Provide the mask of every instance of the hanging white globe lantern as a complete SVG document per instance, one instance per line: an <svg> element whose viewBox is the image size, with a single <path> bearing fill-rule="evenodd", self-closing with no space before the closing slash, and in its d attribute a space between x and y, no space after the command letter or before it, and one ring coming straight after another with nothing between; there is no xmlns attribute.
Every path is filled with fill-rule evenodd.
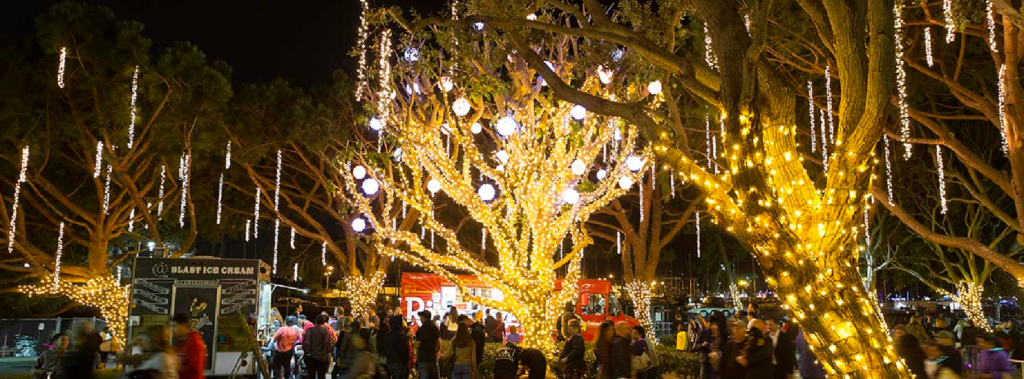
<svg viewBox="0 0 1024 379"><path fill-rule="evenodd" d="M578 159L572 162L570 167L573 174L579 176L579 175L583 175L586 171L587 168L585 163Z"/></svg>
<svg viewBox="0 0 1024 379"><path fill-rule="evenodd" d="M496 130L498 134L504 137L508 137L515 133L518 127L518 123L510 116L506 116L498 119Z"/></svg>
<svg viewBox="0 0 1024 379"><path fill-rule="evenodd" d="M624 190L628 190L633 186L634 182L629 176L622 176L619 180L618 185Z"/></svg>
<svg viewBox="0 0 1024 379"><path fill-rule="evenodd" d="M398 149L397 147L393 153L393 157L397 162L401 162L402 160L402 152L403 154L402 148L399 147Z"/></svg>
<svg viewBox="0 0 1024 379"><path fill-rule="evenodd" d="M414 62L418 61L420 57L420 53L418 49L414 47L409 47L404 50L403 55L406 61L410 62Z"/></svg>
<svg viewBox="0 0 1024 379"><path fill-rule="evenodd" d="M596 70L599 78L602 84L606 84L606 85L611 83L614 77L614 70L608 69L603 66L599 65Z"/></svg>
<svg viewBox="0 0 1024 379"><path fill-rule="evenodd" d="M500 163L504 164L507 163L507 162L509 158L509 154L504 150L499 150L499 151L495 153L496 158L498 159Z"/></svg>
<svg viewBox="0 0 1024 379"><path fill-rule="evenodd" d="M446 76L442 76L439 80L439 82L441 89L445 92L450 92L454 87L454 83L452 79Z"/></svg>
<svg viewBox="0 0 1024 379"><path fill-rule="evenodd" d="M625 161L627 168L631 171L636 172L643 168L644 162L639 157L635 156L630 156Z"/></svg>
<svg viewBox="0 0 1024 379"><path fill-rule="evenodd" d="M439 181L435 179L430 179L427 184L427 188L429 192L431 192L432 195L437 193L441 189L441 185Z"/></svg>
<svg viewBox="0 0 1024 379"><path fill-rule="evenodd" d="M490 184L483 184L478 190L478 194L483 201L488 202L494 199L496 192L495 188Z"/></svg>
<svg viewBox="0 0 1024 379"><path fill-rule="evenodd" d="M537 18L536 14L532 13L530 15L529 13L526 17L527 20L533 21L537 20Z"/></svg>
<svg viewBox="0 0 1024 379"><path fill-rule="evenodd" d="M563 193L563 199L567 204L574 205L579 201L580 197L579 193L573 188L567 188Z"/></svg>
<svg viewBox="0 0 1024 379"><path fill-rule="evenodd" d="M604 169L599 169L596 173L596 177L600 182L600 180L604 180L607 176L607 171Z"/></svg>
<svg viewBox="0 0 1024 379"><path fill-rule="evenodd" d="M452 109L455 114L460 117L464 116L468 114L471 108L471 104L467 99L463 97L459 97L459 98L455 100L452 104Z"/></svg>
<svg viewBox="0 0 1024 379"><path fill-rule="evenodd" d="M482 130L482 125L478 122L474 122L471 126L471 132L474 134L479 134Z"/></svg>
<svg viewBox="0 0 1024 379"><path fill-rule="evenodd" d="M662 91L662 85L660 81L657 80L650 83L649 84L647 88L649 93L652 95L657 95L661 93Z"/></svg>
<svg viewBox="0 0 1024 379"><path fill-rule="evenodd" d="M620 129L616 128L614 131L613 135L613 139L616 141L621 141L622 137L622 134Z"/></svg>
<svg viewBox="0 0 1024 379"><path fill-rule="evenodd" d="M355 179L359 180L363 179L366 175L366 170L364 166L358 165L352 169L352 174Z"/></svg>
<svg viewBox="0 0 1024 379"><path fill-rule="evenodd" d="M580 105L574 105L571 110L570 113L573 119L577 120L581 120L585 117L587 112L586 108Z"/></svg>
<svg viewBox="0 0 1024 379"><path fill-rule="evenodd" d="M376 131L380 131L384 127L384 123L378 118L376 117L372 117L369 121L369 125L372 130Z"/></svg>
<svg viewBox="0 0 1024 379"><path fill-rule="evenodd" d="M485 26L483 22L477 22L473 24L473 29L477 31L481 31L483 30Z"/></svg>
<svg viewBox="0 0 1024 379"><path fill-rule="evenodd" d="M366 228L366 221L361 217L357 217L351 222L351 226L354 231L358 233L359 233L363 232Z"/></svg>
<svg viewBox="0 0 1024 379"><path fill-rule="evenodd" d="M616 62L617 62L621 60L623 58L624 54L623 50L620 48L615 50L611 53L612 60Z"/></svg>
<svg viewBox="0 0 1024 379"><path fill-rule="evenodd" d="M366 195L371 196L377 193L379 189L379 184L376 179L372 178L368 178L363 181L361 187Z"/></svg>

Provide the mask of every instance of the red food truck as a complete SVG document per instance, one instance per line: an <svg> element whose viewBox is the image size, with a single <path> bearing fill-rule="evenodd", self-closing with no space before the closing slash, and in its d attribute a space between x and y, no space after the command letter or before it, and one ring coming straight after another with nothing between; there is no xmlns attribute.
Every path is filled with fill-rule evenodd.
<svg viewBox="0 0 1024 379"><path fill-rule="evenodd" d="M519 326L513 315L503 310L491 309L481 305L464 301L461 293L455 285L440 275L425 273L403 273L400 285L400 304L406 318L410 319L423 310L428 310L435 315L445 315L453 305L460 314L472 315L478 311L491 310L492 314L502 312L506 326ZM624 313L610 281L603 279L581 279L577 282L578 294L575 312L583 321L583 336L586 341L594 341L600 323L606 320L625 321L635 326L640 322ZM475 276L459 275L470 294L499 301L503 299L503 294L487 286ZM555 284L555 291L561 290L562 283L559 279Z"/></svg>

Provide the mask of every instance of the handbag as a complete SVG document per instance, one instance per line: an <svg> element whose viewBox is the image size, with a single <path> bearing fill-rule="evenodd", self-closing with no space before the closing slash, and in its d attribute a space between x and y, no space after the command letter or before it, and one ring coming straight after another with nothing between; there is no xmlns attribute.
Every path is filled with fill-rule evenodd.
<svg viewBox="0 0 1024 379"><path fill-rule="evenodd" d="M651 367L651 361L646 351L639 356L635 355L632 358L632 364L631 364L633 372L645 371Z"/></svg>

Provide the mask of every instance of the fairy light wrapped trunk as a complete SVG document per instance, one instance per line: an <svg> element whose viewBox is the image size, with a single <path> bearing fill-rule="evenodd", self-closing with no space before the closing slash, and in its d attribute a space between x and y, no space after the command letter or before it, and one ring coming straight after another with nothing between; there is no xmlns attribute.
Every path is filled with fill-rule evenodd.
<svg viewBox="0 0 1024 379"><path fill-rule="evenodd" d="M83 283L74 283L69 281L52 279L35 285L25 285L17 287L19 291L31 297L38 296L65 296L73 301L86 306L98 308L102 316L110 327L116 344L124 345L127 331L130 285L119 285L119 277L112 275L94 277Z"/></svg>
<svg viewBox="0 0 1024 379"><path fill-rule="evenodd" d="M463 290L463 299L510 312L523 326L524 346L554 352L553 330L564 304L575 301L583 249L593 241L581 226L593 212L620 195L635 182L644 165L631 172L624 163L632 154L644 160L633 148L637 131L612 119L589 113L577 120L570 115L573 104L537 96L535 77L522 61L512 56L504 66L488 68L509 74L503 88L469 91L475 79L473 71L455 77L453 91L432 90L446 72L429 70L426 65L400 63L377 85L371 85L370 103L387 106L375 112L386 136L385 152L401 149L401 162L368 160L370 148L354 162L340 162L346 192L372 229L371 237L379 252L439 274ZM470 247L435 213L436 203L443 196L488 231L486 250L477 245ZM405 203L429 234L395 228L396 221L387 218ZM503 295L500 300L471 295L458 275L467 272ZM619 150L606 161L600 158L602 148L618 134L622 136ZM454 112L450 104L461 98L469 98L473 112ZM358 180L349 173L356 163L367 167L367 178ZM397 94L381 85L399 88L416 85L426 91ZM573 245L560 256L559 245L568 234ZM577 159L585 164L586 171L577 175L570 168ZM582 86L595 91L600 87L595 77ZM593 178L598 166L608 173L601 181ZM476 135L474 123L485 125L482 135ZM365 183L370 179L379 183L379 192ZM389 56L387 49L378 49L377 56ZM559 291L557 278L564 284Z"/></svg>

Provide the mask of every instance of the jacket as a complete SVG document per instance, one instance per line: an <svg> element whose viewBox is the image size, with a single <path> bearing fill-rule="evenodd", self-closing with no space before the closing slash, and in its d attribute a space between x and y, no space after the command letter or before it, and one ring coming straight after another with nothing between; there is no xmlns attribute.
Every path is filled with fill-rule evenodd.
<svg viewBox="0 0 1024 379"><path fill-rule="evenodd" d="M62 359L66 351L59 351L55 349L49 349L40 354L36 361L34 369L39 371L42 374L35 377L43 378L47 377L46 373L52 373L52 377L57 378L63 377L63 372Z"/></svg>
<svg viewBox="0 0 1024 379"><path fill-rule="evenodd" d="M993 379L1001 379L1005 376L1013 377L1015 372L1010 362L1006 351L1000 348L996 348L988 350L981 350L979 353L976 370L977 374L991 374Z"/></svg>
<svg viewBox="0 0 1024 379"><path fill-rule="evenodd" d="M773 342L773 351L775 363L775 371L791 374L796 368L796 356L792 331L788 332L784 332L780 330L777 338L775 342Z"/></svg>
<svg viewBox="0 0 1024 379"><path fill-rule="evenodd" d="M748 379L759 379L763 378L764 373L773 372L773 366L772 362L773 352L772 340L764 336L760 330L756 329L751 329L746 340L745 353L747 361L746 371Z"/></svg>
<svg viewBox="0 0 1024 379"><path fill-rule="evenodd" d="M476 321L471 328L471 336L476 346L476 359L478 363L483 361L484 345L486 341L486 333L484 329L484 325Z"/></svg>
<svg viewBox="0 0 1024 379"><path fill-rule="evenodd" d="M388 364L398 364L407 365L410 360L410 350L408 346L408 340L403 330L405 329L397 328L390 331L385 338L385 350Z"/></svg>
<svg viewBox="0 0 1024 379"><path fill-rule="evenodd" d="M475 357L475 343L471 343L467 346L463 347L454 347L454 364L466 364L475 367L474 362L476 362Z"/></svg>
<svg viewBox="0 0 1024 379"><path fill-rule="evenodd" d="M612 338L607 358L607 367L602 367L602 377L610 379L630 378L632 373L631 369L632 357L633 356L631 347L630 340L617 335Z"/></svg>
<svg viewBox="0 0 1024 379"><path fill-rule="evenodd" d="M199 332L192 330L184 340L180 342L176 348L179 358L180 367L179 374L179 379L205 379L207 353L205 344Z"/></svg>
<svg viewBox="0 0 1024 379"><path fill-rule="evenodd" d="M817 359L813 352L811 352L802 331L800 331L797 335L794 343L797 351L800 355L799 368L800 377L806 379L824 379L826 374L822 366L817 361Z"/></svg>
<svg viewBox="0 0 1024 379"><path fill-rule="evenodd" d="M565 368L570 370L575 369L583 370L586 369L586 364L584 359L585 353L585 344L583 338L578 335L573 335L567 340L559 357L560 360L566 359Z"/></svg>
<svg viewBox="0 0 1024 379"><path fill-rule="evenodd" d="M904 360L911 372L918 377L927 377L926 374L924 365L925 355L918 340L912 335L908 333L903 336L897 343L897 351Z"/></svg>
<svg viewBox="0 0 1024 379"><path fill-rule="evenodd" d="M305 357L309 357L321 362L330 362L332 359L332 354L333 348L336 342L333 330L327 325L321 324L310 328L305 332L303 340L303 353Z"/></svg>

